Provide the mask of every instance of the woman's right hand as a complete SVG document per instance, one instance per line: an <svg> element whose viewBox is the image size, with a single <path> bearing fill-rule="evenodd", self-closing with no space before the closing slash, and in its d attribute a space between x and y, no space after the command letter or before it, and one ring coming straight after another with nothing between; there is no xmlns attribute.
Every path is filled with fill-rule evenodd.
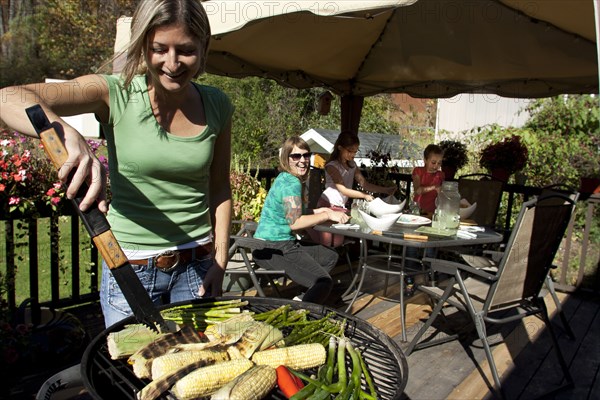
<svg viewBox="0 0 600 400"><path fill-rule="evenodd" d="M339 223L347 223L351 217L346 214L347 213L336 211L330 211L328 214L329 219L334 222Z"/></svg>
<svg viewBox="0 0 600 400"><path fill-rule="evenodd" d="M71 199L75 198L78 190L83 183L87 182L89 188L80 204L80 209L85 212L96 200L98 203L98 208L101 212L105 213L109 210L106 202L106 186L107 182L106 171L91 149L82 135L74 129L67 125L64 126L54 122L53 126L59 133L64 132L64 144L68 154L68 159L58 171L58 177L63 183L66 182L70 174L73 174L69 185L66 192L67 198Z"/></svg>

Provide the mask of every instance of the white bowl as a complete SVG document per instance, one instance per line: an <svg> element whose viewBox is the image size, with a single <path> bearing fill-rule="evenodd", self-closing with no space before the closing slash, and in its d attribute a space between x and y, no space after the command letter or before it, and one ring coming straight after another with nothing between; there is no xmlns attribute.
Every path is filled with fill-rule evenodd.
<svg viewBox="0 0 600 400"><path fill-rule="evenodd" d="M476 208L478 202L474 202L474 203L467 207L461 207L459 210L460 219L462 220L467 219L472 215Z"/></svg>
<svg viewBox="0 0 600 400"><path fill-rule="evenodd" d="M365 212L361 210L358 210L361 216L367 225L371 230L375 230L384 231L389 230L399 218L401 214L400 213L394 214L387 214L382 217L374 217Z"/></svg>
<svg viewBox="0 0 600 400"><path fill-rule="evenodd" d="M389 204L380 199L381 198L376 198L368 203L368 208L369 212L377 217L381 217L387 214L393 214L400 213L404 204Z"/></svg>

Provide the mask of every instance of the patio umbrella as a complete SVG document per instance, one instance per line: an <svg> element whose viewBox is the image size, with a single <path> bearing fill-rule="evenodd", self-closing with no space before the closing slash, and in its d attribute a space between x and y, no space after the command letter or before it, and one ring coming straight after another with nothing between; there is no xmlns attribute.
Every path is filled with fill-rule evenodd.
<svg viewBox="0 0 600 400"><path fill-rule="evenodd" d="M285 86L297 88L322 87L342 96L342 127L357 131L363 97L385 92L406 93L414 97L445 98L461 93L492 93L508 97L543 97L567 93L598 93L598 63L593 0L486 0L464 1L420 0L397 0L393 1L341 1L331 2L297 1L281 2L265 1L239 2L208 1L203 3L210 18L213 38L207 64L207 72L233 77L259 76L272 79Z"/></svg>

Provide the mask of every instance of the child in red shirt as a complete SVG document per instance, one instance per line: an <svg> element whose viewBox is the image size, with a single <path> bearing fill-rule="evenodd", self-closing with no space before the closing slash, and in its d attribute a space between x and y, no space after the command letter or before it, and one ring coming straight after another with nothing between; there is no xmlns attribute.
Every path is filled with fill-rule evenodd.
<svg viewBox="0 0 600 400"><path fill-rule="evenodd" d="M424 151L424 157L425 167L416 167L413 169L412 176L414 191L414 200L419 206L421 213L432 215L436 208L435 201L440 190L444 178L444 174L441 170L443 155L443 150L438 146L434 144L429 144Z"/></svg>

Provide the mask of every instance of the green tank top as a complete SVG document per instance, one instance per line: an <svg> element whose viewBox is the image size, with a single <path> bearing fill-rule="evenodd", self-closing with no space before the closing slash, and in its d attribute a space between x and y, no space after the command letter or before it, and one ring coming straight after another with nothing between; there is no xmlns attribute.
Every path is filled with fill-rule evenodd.
<svg viewBox="0 0 600 400"><path fill-rule="evenodd" d="M150 250L174 246L207 237L211 229L208 197L210 168L216 139L231 118L233 107L226 95L216 88L195 84L202 97L207 121L207 127L189 138L172 135L160 126L152 113L145 76L135 77L128 91L124 89L119 76L104 75L109 87L110 101L110 115L108 124L101 124L107 140L110 184L112 195L108 217L113 231L121 246L128 250Z"/></svg>

